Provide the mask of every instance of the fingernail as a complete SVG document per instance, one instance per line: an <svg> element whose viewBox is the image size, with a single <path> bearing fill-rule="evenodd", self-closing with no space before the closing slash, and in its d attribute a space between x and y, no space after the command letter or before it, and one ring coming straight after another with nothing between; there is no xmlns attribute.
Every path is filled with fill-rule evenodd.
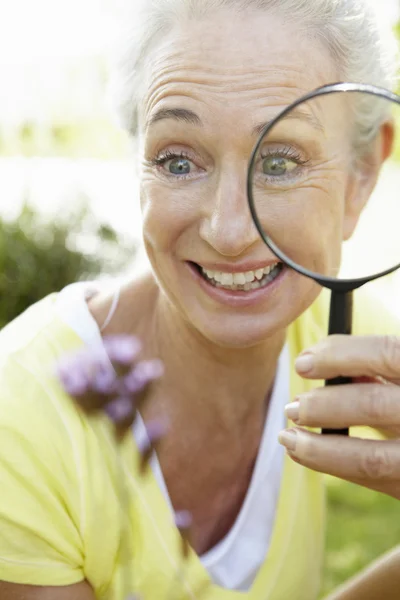
<svg viewBox="0 0 400 600"><path fill-rule="evenodd" d="M296 422L299 420L300 402L296 401L286 405L285 409L285 413L288 419L289 419L294 422Z"/></svg>
<svg viewBox="0 0 400 600"><path fill-rule="evenodd" d="M301 356L296 360L295 365L297 372L300 373L304 374L308 373L313 370L314 366L314 356L311 354L306 354Z"/></svg>
<svg viewBox="0 0 400 600"><path fill-rule="evenodd" d="M297 433L295 430L291 429L289 430L285 430L281 432L280 433L278 438L280 443L287 448L290 452L294 452L296 451L297 441Z"/></svg>

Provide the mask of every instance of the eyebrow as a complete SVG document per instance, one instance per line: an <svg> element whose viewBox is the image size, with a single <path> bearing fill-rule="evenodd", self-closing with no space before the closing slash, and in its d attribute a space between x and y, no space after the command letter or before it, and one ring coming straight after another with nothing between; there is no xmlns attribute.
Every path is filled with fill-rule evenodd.
<svg viewBox="0 0 400 600"><path fill-rule="evenodd" d="M310 113L303 110L297 107L285 115L284 119L281 121L291 120L299 120L304 121L311 125L315 129L323 133L325 130L323 126L319 120L315 116ZM266 127L271 124L272 120L260 124L254 127L253 132L254 135L260 136L263 132Z"/></svg>
<svg viewBox="0 0 400 600"><path fill-rule="evenodd" d="M193 111L189 109L179 108L168 108L159 110L148 120L146 127L148 128L158 122L169 119L185 123L196 126L203 126L203 123L200 117ZM298 108L296 108L285 116L285 120L293 119L300 120L307 122L315 129L323 132L324 128L318 119L313 115ZM253 128L253 135L261 135L264 130L272 121L268 121L257 125Z"/></svg>
<svg viewBox="0 0 400 600"><path fill-rule="evenodd" d="M151 127L154 124L163 120L171 119L193 125L198 126L202 126L203 124L199 116L194 112L188 109L178 108L169 108L167 109L161 109L152 116L147 123L147 128Z"/></svg>

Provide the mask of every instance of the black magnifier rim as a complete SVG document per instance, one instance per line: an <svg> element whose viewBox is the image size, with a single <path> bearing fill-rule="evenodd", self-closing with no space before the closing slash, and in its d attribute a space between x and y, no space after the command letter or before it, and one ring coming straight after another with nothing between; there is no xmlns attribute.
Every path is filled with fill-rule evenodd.
<svg viewBox="0 0 400 600"><path fill-rule="evenodd" d="M379 97L400 105L400 96L386 89L369 84L347 83L342 82L323 86L303 96L284 109L281 113L265 126L253 150L248 167L247 190L248 202L253 221L263 241L280 260L295 271L312 279L324 287L332 290L345 292L357 289L365 284L378 279L394 272L400 268L400 261L396 266L368 277L352 279L339 279L323 275L319 275L296 263L283 253L264 231L256 211L253 193L253 178L256 159L261 145L265 138L274 127L281 120L290 112L301 104L318 97L338 93L347 92L351 93L360 92Z"/></svg>

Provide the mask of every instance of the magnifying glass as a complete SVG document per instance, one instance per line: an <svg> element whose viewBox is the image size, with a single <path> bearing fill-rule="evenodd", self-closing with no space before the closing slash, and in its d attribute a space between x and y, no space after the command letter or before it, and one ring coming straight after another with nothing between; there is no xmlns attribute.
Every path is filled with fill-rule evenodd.
<svg viewBox="0 0 400 600"><path fill-rule="evenodd" d="M302 97L278 114L271 114L271 120L262 132L252 154L248 170L247 193L252 218L263 241L278 259L280 269L304 276L331 290L329 334L352 334L353 291L368 283L394 272L400 267L400 148L396 143L396 122L400 128L400 97L385 89L363 84L339 83L322 87ZM352 383L350 378L340 377L327 381L325 385L341 385ZM349 429L337 430L323 430L322 433L348 435Z"/></svg>

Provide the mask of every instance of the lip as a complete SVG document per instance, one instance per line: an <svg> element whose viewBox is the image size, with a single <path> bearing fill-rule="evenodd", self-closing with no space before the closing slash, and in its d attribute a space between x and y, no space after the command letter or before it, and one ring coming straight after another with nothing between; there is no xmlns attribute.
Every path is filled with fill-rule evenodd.
<svg viewBox="0 0 400 600"><path fill-rule="evenodd" d="M225 263L192 263L197 265L206 270L210 271L235 274L236 273L246 273L251 271L255 271L269 267L274 266L282 262L276 258L267 261L251 262L246 262L239 264Z"/></svg>
<svg viewBox="0 0 400 600"><path fill-rule="evenodd" d="M202 277L194 263L188 262L186 264L190 272L202 289L210 298L219 303L234 308L248 308L263 303L276 292L276 290L289 273L289 270L285 265L277 278L265 287L250 291L233 291L215 287L210 284ZM230 271L234 273L239 271Z"/></svg>

